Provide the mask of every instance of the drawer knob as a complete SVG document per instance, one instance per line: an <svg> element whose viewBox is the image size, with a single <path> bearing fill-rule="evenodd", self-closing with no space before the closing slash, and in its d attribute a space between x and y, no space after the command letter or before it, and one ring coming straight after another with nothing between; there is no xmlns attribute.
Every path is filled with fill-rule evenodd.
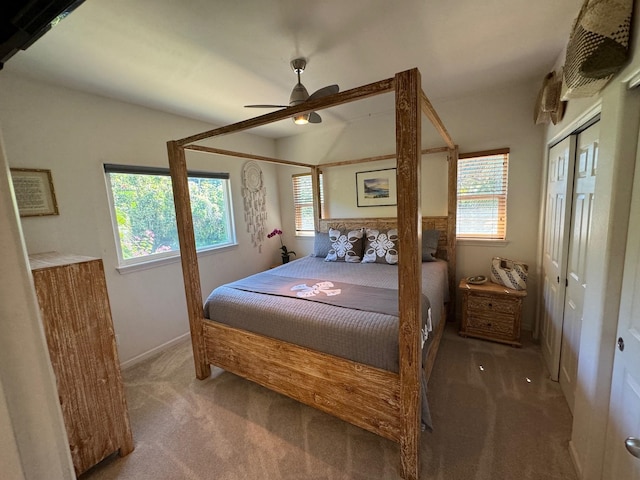
<svg viewBox="0 0 640 480"><path fill-rule="evenodd" d="M492 323L487 323L487 326L490 327L492 326Z"/></svg>
<svg viewBox="0 0 640 480"><path fill-rule="evenodd" d="M488 307L491 308L492 308L492 303L488 303Z"/></svg>

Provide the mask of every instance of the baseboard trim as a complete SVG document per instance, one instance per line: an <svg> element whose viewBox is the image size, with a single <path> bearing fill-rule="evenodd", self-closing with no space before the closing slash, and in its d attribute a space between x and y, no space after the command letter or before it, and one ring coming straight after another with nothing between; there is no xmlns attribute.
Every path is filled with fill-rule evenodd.
<svg viewBox="0 0 640 480"><path fill-rule="evenodd" d="M130 359L126 361L121 363L121 370L125 370L132 367L141 362L151 357L172 346L182 342L189 338L190 338L190 332L187 332L171 340L149 350Z"/></svg>
<svg viewBox="0 0 640 480"><path fill-rule="evenodd" d="M579 480L583 480L583 474L581 465L579 460L578 455L575 449L574 443L570 440L569 443L569 450L570 456L576 472L577 476Z"/></svg>

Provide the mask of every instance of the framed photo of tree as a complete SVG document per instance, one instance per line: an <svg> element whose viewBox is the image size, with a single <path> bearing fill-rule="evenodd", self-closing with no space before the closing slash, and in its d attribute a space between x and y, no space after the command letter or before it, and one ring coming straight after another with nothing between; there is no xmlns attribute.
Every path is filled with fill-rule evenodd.
<svg viewBox="0 0 640 480"><path fill-rule="evenodd" d="M59 215L52 178L51 171L43 169L10 168L14 190L18 206L20 217L40 216L55 215Z"/></svg>
<svg viewBox="0 0 640 480"><path fill-rule="evenodd" d="M378 170L361 172L356 172L357 204L358 207L380 206L392 206L397 205L396 176L396 168Z"/></svg>

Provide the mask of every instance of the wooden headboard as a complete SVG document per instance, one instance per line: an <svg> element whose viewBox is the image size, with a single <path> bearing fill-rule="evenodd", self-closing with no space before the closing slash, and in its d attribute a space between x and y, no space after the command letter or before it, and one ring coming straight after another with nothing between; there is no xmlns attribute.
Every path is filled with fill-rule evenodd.
<svg viewBox="0 0 640 480"><path fill-rule="evenodd" d="M322 232L328 232L329 228L344 229L366 228L387 229L397 227L397 217L381 217L377 218L345 218L319 219L319 230ZM433 229L440 231L440 235L436 257L444 260L448 260L452 257L449 253L448 230L448 222L449 218L446 216L434 216L432 217L422 216L422 230Z"/></svg>

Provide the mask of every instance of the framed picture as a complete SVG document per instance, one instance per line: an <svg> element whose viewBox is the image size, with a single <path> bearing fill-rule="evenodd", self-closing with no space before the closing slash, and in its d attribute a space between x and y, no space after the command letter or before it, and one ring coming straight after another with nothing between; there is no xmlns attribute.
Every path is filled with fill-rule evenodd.
<svg viewBox="0 0 640 480"><path fill-rule="evenodd" d="M59 214L50 170L40 169L10 168L11 175L19 211L20 217L55 215Z"/></svg>
<svg viewBox="0 0 640 480"><path fill-rule="evenodd" d="M380 206L392 206L397 205L396 176L396 168L378 170L361 172L356 172L357 204L358 207Z"/></svg>

